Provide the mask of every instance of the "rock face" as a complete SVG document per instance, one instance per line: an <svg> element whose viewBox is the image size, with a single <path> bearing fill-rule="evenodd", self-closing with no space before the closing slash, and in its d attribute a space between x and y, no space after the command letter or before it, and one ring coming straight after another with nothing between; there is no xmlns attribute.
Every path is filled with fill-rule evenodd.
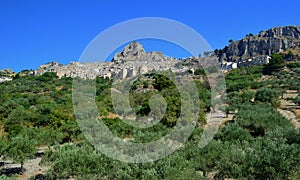
<svg viewBox="0 0 300 180"><path fill-rule="evenodd" d="M246 38L239 40L235 42L231 42L229 46L223 49L222 54L218 54L221 61L239 62L241 59L245 59L254 57L259 56L264 56L283 51L289 48L300 47L300 26L286 26L284 27L277 27L264 31L260 32L259 34L255 36L251 34L246 36Z"/></svg>
<svg viewBox="0 0 300 180"><path fill-rule="evenodd" d="M0 70L0 74L5 75L13 75L14 73L15 72L11 69L9 68L5 68L7 69Z"/></svg>
<svg viewBox="0 0 300 180"><path fill-rule="evenodd" d="M146 55L146 53L142 45L137 42L132 42L124 48L122 52L120 53L115 54L115 55L112 61L113 62L116 64L123 63L127 61L134 60L135 60L140 57Z"/></svg>
<svg viewBox="0 0 300 180"><path fill-rule="evenodd" d="M159 52L148 52L146 53L142 45L137 42L132 42L125 47L122 52L115 54L115 55L112 61L115 64L123 64L130 61L155 61L160 62L164 61L165 57L164 57L163 53Z"/></svg>

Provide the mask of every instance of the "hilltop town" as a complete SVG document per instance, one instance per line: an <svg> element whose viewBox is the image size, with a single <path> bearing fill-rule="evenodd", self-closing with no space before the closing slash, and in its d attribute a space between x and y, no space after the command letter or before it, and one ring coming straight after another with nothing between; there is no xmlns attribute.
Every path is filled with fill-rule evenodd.
<svg viewBox="0 0 300 180"><path fill-rule="evenodd" d="M178 59L171 57L167 57L161 52L146 52L142 45L137 42L132 42L125 47L122 52L115 54L111 62L72 62L66 65L59 64L59 62L51 62L40 66L38 69L29 71L27 70L23 71L23 74L36 76L44 74L46 72L54 72L59 77L80 77L86 79L94 79L97 77L121 79L128 78L154 71L170 70L175 73L184 73L188 71L194 74L194 71L204 66L213 67L213 66L218 67L224 72L244 66L268 64L273 53L279 53L286 55L285 59L292 61L299 59L300 45L300 27L296 26L286 26L284 27L276 27L265 31L261 31L258 35L249 34L244 38L237 41L229 40L229 45L224 47L223 49L217 49L212 52L206 52L206 57L193 57ZM9 69L0 71L0 82L13 80L11 79L16 73Z"/></svg>
<svg viewBox="0 0 300 180"><path fill-rule="evenodd" d="M123 79L132 77L148 73L152 71L159 71L170 70L174 73L178 74L188 72L194 74L195 70L205 67L220 67L222 71L238 68L238 63L234 62L218 62L218 57L211 52L207 53L208 55L204 57L193 57L178 59L171 57L167 57L161 52L146 52L141 44L137 42L132 42L125 47L122 52L115 54L111 62L72 62L66 65L63 65L57 62L50 62L39 67L38 69L30 71L23 71L22 74L37 76L42 75L47 72L54 72L59 78L66 77L73 77L71 78L79 77L85 79L94 79L97 77ZM12 80L12 77L16 74L11 70L3 70L2 77L1 81L5 81ZM263 60L257 58L252 61L253 64L266 64L270 57L266 56Z"/></svg>
<svg viewBox="0 0 300 180"><path fill-rule="evenodd" d="M216 56L211 55L211 56L200 58L202 57L192 57L179 60L171 57L167 57L161 52L146 52L141 44L137 42L132 42L125 47L122 52L115 54L115 55L111 62L72 62L67 65L62 65L57 62L51 62L41 66L36 70L30 72L30 74L35 76L44 74L46 72L52 72L56 73L58 77L80 77L86 79L94 79L97 77L109 78L122 79L128 78L148 73L152 71L159 71L170 70L175 73L184 73L188 71L192 73L198 68L199 68L205 64L209 66L220 66L213 62L217 60ZM214 58L214 61L211 60Z"/></svg>

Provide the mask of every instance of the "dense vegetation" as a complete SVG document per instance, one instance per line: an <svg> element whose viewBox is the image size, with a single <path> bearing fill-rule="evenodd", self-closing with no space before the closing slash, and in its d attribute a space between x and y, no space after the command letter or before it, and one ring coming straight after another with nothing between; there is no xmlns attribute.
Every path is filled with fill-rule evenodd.
<svg viewBox="0 0 300 180"><path fill-rule="evenodd" d="M244 67L230 72L226 75L227 93L227 113L234 113L234 120L223 125L210 144L203 148L199 148L198 144L206 122L204 114L210 112L210 91L206 84L195 79L200 99L200 114L197 126L184 146L170 156L151 163L135 164L120 162L107 157L99 152L85 139L80 130L73 115L72 98L72 78L66 78L58 79L54 73L48 73L38 77L28 76L18 76L13 81L0 83L0 153L3 157L8 158L23 165L26 159L33 157L36 152L36 147L45 146L49 147L43 158L42 163L51 167L45 178L52 179L61 179L73 177L82 179L204 179L213 175L217 178L266 179L300 179L300 132L285 118L275 109L281 105L279 100L286 90L300 90L300 63L291 63L274 68L273 64L265 66ZM158 139L168 133L176 123L180 112L180 101L179 94L171 80L158 74L152 73L134 83L130 92L130 104L138 115L146 115L150 112L148 99L157 92L164 97L168 105L166 113L161 122L152 127L143 129L135 128L125 123L118 117L111 117L115 114L110 95L111 80L99 78L96 79L96 103L105 123L114 134L122 138L128 138L136 142L147 142ZM299 104L299 96L293 100Z"/></svg>

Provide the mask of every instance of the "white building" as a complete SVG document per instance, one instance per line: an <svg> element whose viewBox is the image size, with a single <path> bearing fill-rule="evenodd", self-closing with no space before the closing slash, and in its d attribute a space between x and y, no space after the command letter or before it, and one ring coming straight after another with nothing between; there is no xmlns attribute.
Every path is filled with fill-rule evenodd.
<svg viewBox="0 0 300 180"><path fill-rule="evenodd" d="M3 82L8 81L12 81L12 78L8 77L0 77L0 83Z"/></svg>

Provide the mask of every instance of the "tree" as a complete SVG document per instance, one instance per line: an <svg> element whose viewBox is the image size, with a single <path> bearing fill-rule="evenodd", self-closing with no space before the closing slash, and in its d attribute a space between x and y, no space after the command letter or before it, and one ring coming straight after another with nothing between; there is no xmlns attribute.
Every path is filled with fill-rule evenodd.
<svg viewBox="0 0 300 180"><path fill-rule="evenodd" d="M280 93L273 89L265 88L262 88L258 89L255 95L255 100L262 102L272 103L270 104L274 107L278 107L280 105L280 101L278 100Z"/></svg>
<svg viewBox="0 0 300 180"><path fill-rule="evenodd" d="M221 137L219 138L223 140L221 141L228 141L235 142L237 141L242 142L244 141L253 142L253 138L247 130L242 128L236 123L231 123L222 128L219 136Z"/></svg>
<svg viewBox="0 0 300 180"><path fill-rule="evenodd" d="M3 153L4 157L11 159L16 162L21 164L21 171L23 171L23 167L25 160L34 156L36 152L35 143L34 141L29 139L28 136L16 136L18 137L14 137L7 141L2 153Z"/></svg>
<svg viewBox="0 0 300 180"><path fill-rule="evenodd" d="M300 105L300 96L299 95L293 99L293 102L296 104Z"/></svg>
<svg viewBox="0 0 300 180"><path fill-rule="evenodd" d="M37 81L38 80L42 82L47 82L52 81L59 78L58 77L56 74L57 73L51 72L46 72L42 75L37 77Z"/></svg>
<svg viewBox="0 0 300 180"><path fill-rule="evenodd" d="M3 87L1 85L0 88L0 93L1 91L0 96L0 101L1 105L2 103L5 99L4 92L5 94L5 91Z"/></svg>
<svg viewBox="0 0 300 180"><path fill-rule="evenodd" d="M5 150L7 138L6 136L1 136L0 139L0 157L3 155Z"/></svg>
<svg viewBox="0 0 300 180"><path fill-rule="evenodd" d="M291 145L287 144L285 139L279 138L270 139L268 136L264 138L258 138L252 146L251 148L246 149L246 159L244 164L247 176L247 179L294 179L292 177L295 173L299 172L299 161L298 163L299 155L299 149L298 151L299 146L294 144ZM298 178L294 178L299 180L299 173Z"/></svg>
<svg viewBox="0 0 300 180"><path fill-rule="evenodd" d="M20 74L18 72L14 77L13 75L13 80L19 79L20 78Z"/></svg>
<svg viewBox="0 0 300 180"><path fill-rule="evenodd" d="M220 157L217 161L217 166L218 172L215 178L219 179L223 179L227 177L237 179L243 179L244 176L245 178L245 164L246 156L247 156L244 152L243 147L239 144L235 144L226 142L224 143L220 153Z"/></svg>
<svg viewBox="0 0 300 180"><path fill-rule="evenodd" d="M155 81L154 79L153 84L154 88L160 91L164 89L168 89L175 88L175 86L172 80L169 79L168 76L165 76L161 74L155 74L154 77Z"/></svg>
<svg viewBox="0 0 300 180"><path fill-rule="evenodd" d="M264 136L268 131L272 131L278 127L283 128L287 128L293 126L291 123L278 112L271 107L270 105L265 103L260 103L262 104L246 104L242 106L237 114L236 119L237 124L241 127L248 130L253 137Z"/></svg>
<svg viewBox="0 0 300 180"><path fill-rule="evenodd" d="M291 50L289 50L287 54L284 55L284 59L288 61L292 61L294 57L294 56Z"/></svg>
<svg viewBox="0 0 300 180"><path fill-rule="evenodd" d="M280 54L274 53L271 55L271 61L270 59L269 65L277 67L279 67L284 63L284 59L283 58Z"/></svg>
<svg viewBox="0 0 300 180"><path fill-rule="evenodd" d="M195 70L194 75L205 75L206 74L203 68L199 68Z"/></svg>
<svg viewBox="0 0 300 180"><path fill-rule="evenodd" d="M18 106L17 108L13 110L5 120L4 125L5 131L10 133L11 136L15 136L22 131L23 127L27 125L30 118L31 118L31 114L22 106Z"/></svg>

